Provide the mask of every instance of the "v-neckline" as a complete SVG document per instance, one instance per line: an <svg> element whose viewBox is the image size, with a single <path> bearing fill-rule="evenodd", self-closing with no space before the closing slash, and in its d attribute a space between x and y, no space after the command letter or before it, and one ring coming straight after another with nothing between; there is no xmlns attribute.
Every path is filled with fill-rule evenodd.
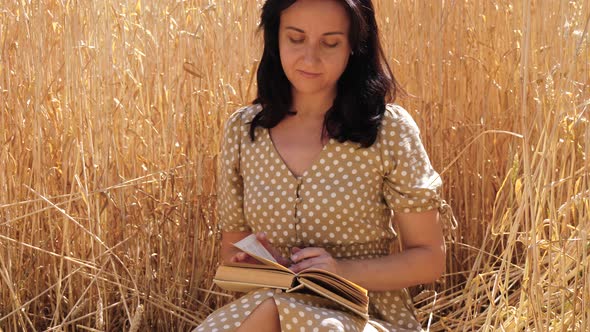
<svg viewBox="0 0 590 332"><path fill-rule="evenodd" d="M270 129L266 127L266 136L270 144L271 148L279 161L284 167L292 178L296 180L299 180L305 177L308 173L319 161L323 156L329 145L331 145L333 139L329 138L328 142L325 144L323 146L319 153L317 153L312 162L305 169L299 176L294 173L289 167L281 155L273 141L270 133Z"/></svg>

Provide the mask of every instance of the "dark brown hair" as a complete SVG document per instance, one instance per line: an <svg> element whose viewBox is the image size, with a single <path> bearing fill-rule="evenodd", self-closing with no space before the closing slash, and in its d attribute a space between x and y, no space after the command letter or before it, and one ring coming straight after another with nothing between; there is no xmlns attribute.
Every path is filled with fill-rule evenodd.
<svg viewBox="0 0 590 332"><path fill-rule="evenodd" d="M324 128L330 137L342 142L349 141L360 143L364 147L369 147L375 142L380 124L384 114L386 102L394 102L398 85L385 58L380 41L372 0L341 0L350 18L350 26L349 39L352 51L348 64L337 83L337 94L332 107L325 113ZM254 102L262 105L262 110L254 118L250 126L250 138L255 141L255 127L274 128L287 114L294 114L290 110L292 105L291 86L282 68L279 51L279 29L281 12L291 6L297 0L267 0L262 8L260 29L264 31L264 50L257 73L258 94Z"/></svg>

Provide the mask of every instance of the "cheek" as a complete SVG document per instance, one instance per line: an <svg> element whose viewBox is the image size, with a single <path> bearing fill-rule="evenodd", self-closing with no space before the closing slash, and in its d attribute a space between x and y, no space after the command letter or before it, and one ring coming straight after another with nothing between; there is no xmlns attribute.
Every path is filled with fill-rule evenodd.
<svg viewBox="0 0 590 332"><path fill-rule="evenodd" d="M295 57L293 52L286 47L280 47L279 50L280 55L280 59L283 69L287 75L291 70L294 62L296 57Z"/></svg>
<svg viewBox="0 0 590 332"><path fill-rule="evenodd" d="M349 56L346 54L334 58L328 62L330 66L331 71L334 75L339 77L344 71L346 68L348 64Z"/></svg>

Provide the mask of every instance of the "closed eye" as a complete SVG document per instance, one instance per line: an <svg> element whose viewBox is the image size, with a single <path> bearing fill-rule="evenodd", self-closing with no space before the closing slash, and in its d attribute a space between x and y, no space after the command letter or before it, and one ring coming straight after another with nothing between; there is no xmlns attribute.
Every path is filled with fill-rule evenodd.
<svg viewBox="0 0 590 332"><path fill-rule="evenodd" d="M289 38L290 42L292 42L294 44L300 44L305 40L303 39L297 39Z"/></svg>

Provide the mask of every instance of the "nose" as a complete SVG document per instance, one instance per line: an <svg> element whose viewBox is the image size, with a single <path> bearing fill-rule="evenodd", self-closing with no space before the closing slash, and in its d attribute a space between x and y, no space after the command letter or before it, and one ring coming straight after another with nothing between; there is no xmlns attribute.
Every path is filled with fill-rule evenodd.
<svg viewBox="0 0 590 332"><path fill-rule="evenodd" d="M305 46L304 61L310 64L314 64L319 61L319 48L315 43L311 43Z"/></svg>

